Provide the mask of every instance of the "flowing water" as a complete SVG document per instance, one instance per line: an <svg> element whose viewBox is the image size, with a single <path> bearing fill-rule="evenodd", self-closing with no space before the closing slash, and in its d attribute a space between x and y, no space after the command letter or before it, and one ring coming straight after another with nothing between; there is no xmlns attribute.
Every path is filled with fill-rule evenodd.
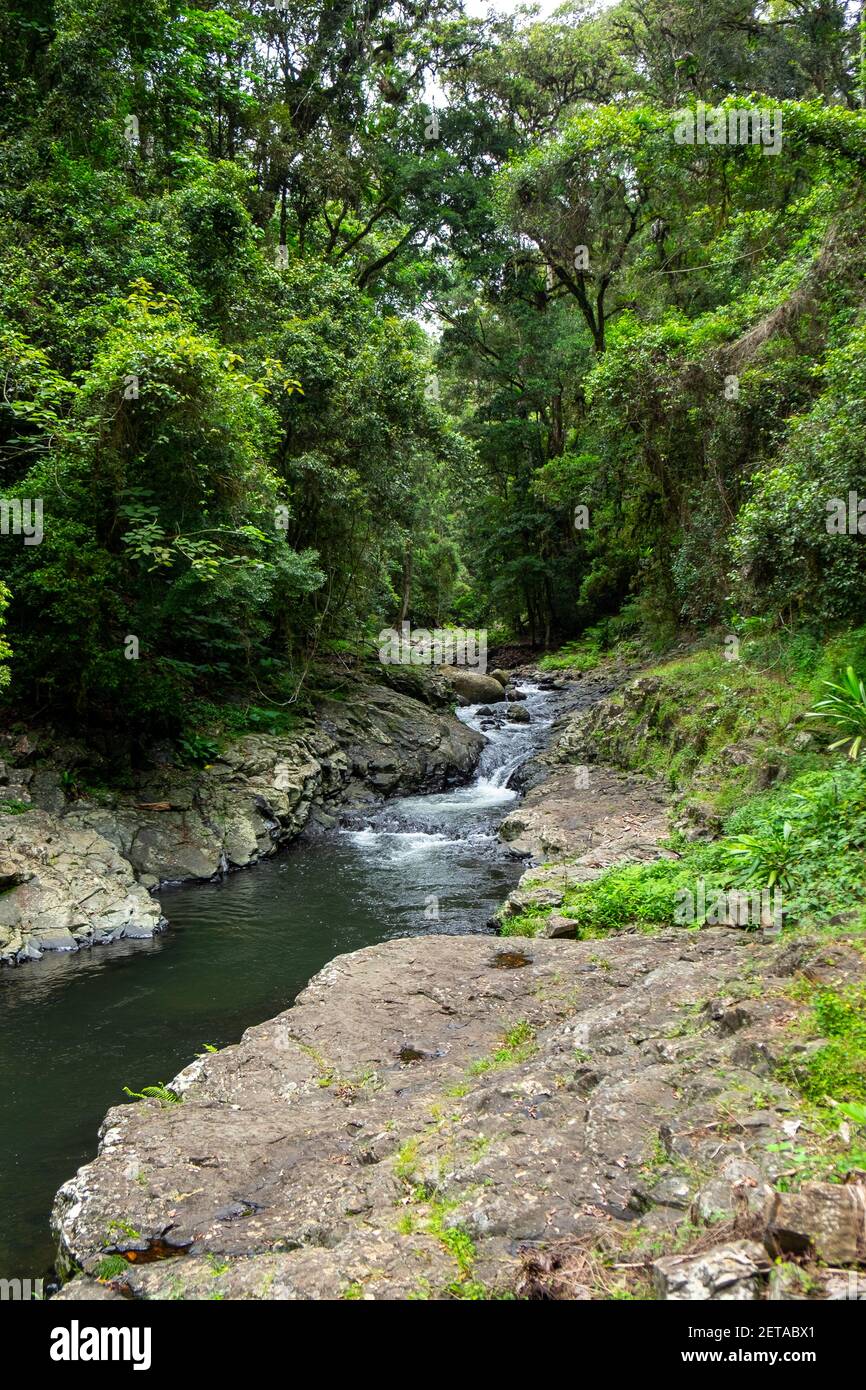
<svg viewBox="0 0 866 1390"><path fill-rule="evenodd" d="M237 1041L244 1029L287 1008L312 975L335 956L389 938L427 932L482 932L523 869L496 837L496 828L518 795L508 783L516 769L544 740L561 697L524 685L530 724L514 724L473 705L459 715L488 737L474 782L460 789L386 802L371 814L349 817L343 829L300 841L276 857L219 883L191 885L160 894L171 930L151 941L121 943L0 972L0 1277L38 1278L54 1260L47 1217L57 1187L95 1153L98 1126L108 1106L124 1101L122 1088L169 1081L206 1044L221 1046Z"/></svg>

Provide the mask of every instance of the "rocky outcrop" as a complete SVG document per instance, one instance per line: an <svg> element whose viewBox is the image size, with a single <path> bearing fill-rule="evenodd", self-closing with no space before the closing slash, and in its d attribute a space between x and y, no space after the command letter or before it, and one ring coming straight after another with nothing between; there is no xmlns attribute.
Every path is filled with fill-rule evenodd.
<svg viewBox="0 0 866 1390"><path fill-rule="evenodd" d="M667 833L667 805L662 789L648 779L626 776L608 768L580 766L553 769L544 780L529 790L518 808L501 823L500 834L516 852L538 858L573 859L584 855L587 863L599 870L622 858L639 859L658 856L657 841Z"/></svg>
<svg viewBox="0 0 866 1390"><path fill-rule="evenodd" d="M290 1010L246 1033L238 1045L198 1059L171 1084L177 1096L116 1107L105 1117L98 1156L59 1190L52 1219L64 1272L75 1275L59 1296L64 1299L102 1297L108 1287L127 1297L272 1299L486 1297L525 1289L525 1260L532 1252L598 1248L640 1229L658 1259L658 1242L697 1214L704 1190L728 1171L728 1206L762 1206L787 1158L778 1149L796 1102L783 1084L755 1073L744 1059L775 1041L791 1018L790 959L774 945L722 929L679 930L652 938L628 935L583 942L430 937L393 941L338 958L315 978ZM766 1297L769 1260L759 1238L709 1259L712 1225L699 1260L665 1265L656 1274L659 1297ZM844 979L864 965L858 952L838 946L833 957ZM610 1297L610 1270L581 1297ZM797 1224L789 1204L774 1228ZM838 1218L823 1227L840 1240Z"/></svg>
<svg viewBox="0 0 866 1390"><path fill-rule="evenodd" d="M522 781L528 789L520 805L502 822L499 834L513 850L534 860L504 903L498 918L501 922L533 909L551 910L544 924L544 934L553 937L574 935L574 921L556 913L571 888L592 880L617 863L657 859L667 852L660 847L668 832L668 804L663 787L641 775L628 775L604 764L586 761L572 762L575 752L572 733L592 716L592 707L570 714L558 722L550 746L522 770ZM582 744L579 749L585 759L586 747Z"/></svg>
<svg viewBox="0 0 866 1390"><path fill-rule="evenodd" d="M468 779L477 762L484 739L445 710L394 689L353 681L342 698L322 700L315 724L292 736L252 734L233 741L204 769L187 769L164 765L138 777L133 791L82 795L67 803L58 767L38 760L33 740L7 740L7 757L19 763L4 765L2 793L17 814L0 814L0 846L10 843L9 890L0 897L0 962L17 963L37 958L44 949L73 949L152 931L162 921L159 906L146 892L166 882L210 879L270 856L309 826L334 824L341 808L403 792L433 791ZM91 862L111 866L91 878L93 913L83 908Z"/></svg>
<svg viewBox="0 0 866 1390"><path fill-rule="evenodd" d="M25 814L0 816L0 959L19 960L38 959L45 950L73 951L84 945L105 944L125 938L151 937L165 925L158 904L135 878L132 868L111 842L92 829L68 826L47 812L33 810Z"/></svg>

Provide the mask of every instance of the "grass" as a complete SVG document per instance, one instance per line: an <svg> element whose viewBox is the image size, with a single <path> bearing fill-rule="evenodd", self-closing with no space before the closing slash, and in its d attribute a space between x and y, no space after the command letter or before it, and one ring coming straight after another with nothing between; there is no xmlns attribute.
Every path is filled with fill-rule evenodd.
<svg viewBox="0 0 866 1390"><path fill-rule="evenodd" d="M602 651L599 643L591 638L583 638L566 644L555 652L543 656L538 663L539 669L549 672L568 670L584 673L596 669L602 658Z"/></svg>
<svg viewBox="0 0 866 1390"><path fill-rule="evenodd" d="M814 994L810 1019L812 1033L828 1041L801 1061L799 1054L793 1054L782 1066L783 1078L796 1085L808 1100L826 1105L830 1102L866 1102L866 985L860 984L841 990L820 990Z"/></svg>
<svg viewBox="0 0 866 1390"><path fill-rule="evenodd" d="M720 841L691 841L679 830L668 843L679 858L612 867L595 880L569 888L555 911L573 920L577 938L590 938L625 929L651 931L689 921L696 926L719 919L718 893L739 890L753 894L781 884L785 927L817 927L825 931L866 931L866 884L862 861L866 851L866 769L841 755L828 756L822 745L833 737L828 730L798 747L797 733L816 734L816 726L804 720L821 684L844 660L859 659L866 670L866 627L823 646L811 638L788 639L771 648L769 637L744 641L741 660L726 662L720 644L659 665L641 677L646 683L619 693L588 727L600 759L665 778L680 794L677 809L689 823L689 802L709 802L724 832ZM502 935L531 938L544 933L552 908L532 906L502 922ZM760 775L773 768L778 778L767 790L760 790ZM698 887L703 882L706 912L699 912ZM682 913L688 893L694 898L694 913Z"/></svg>
<svg viewBox="0 0 866 1390"><path fill-rule="evenodd" d="M477 1059L468 1069L470 1076L476 1076L514 1065L526 1060L535 1052L535 1031L527 1021L520 1021L505 1034L501 1046L488 1057Z"/></svg>
<svg viewBox="0 0 866 1390"><path fill-rule="evenodd" d="M621 690L590 725L596 758L662 779L684 803L701 802L723 816L732 812L769 777L816 770L826 763L826 750L833 737L832 726L806 717L848 665L866 672L866 626L827 641L810 634L767 631L762 624L749 620L735 625L739 633L735 660L725 660L730 651L729 636L718 632L701 647L642 671L640 686Z"/></svg>
<svg viewBox="0 0 866 1390"><path fill-rule="evenodd" d="M681 834L674 835L667 845L679 857L611 867L592 881L568 887L556 912L574 921L577 938L595 938L623 929L650 931L687 923L696 926L719 919L719 894L739 890L750 894L752 905L748 925L759 925L754 905L757 895L781 878L785 930L816 927L830 933L842 929L848 934L866 930L866 879L863 872L866 849L866 767L841 757L746 799L725 819L723 838L711 842L689 841ZM502 935L533 936L543 933L552 908L536 907L503 921ZM699 888L702 883L704 912L700 912Z"/></svg>
<svg viewBox="0 0 866 1390"><path fill-rule="evenodd" d="M528 909L523 912L501 919L500 928L500 935L504 937L532 937L542 934L547 920L551 912L550 908L537 907Z"/></svg>

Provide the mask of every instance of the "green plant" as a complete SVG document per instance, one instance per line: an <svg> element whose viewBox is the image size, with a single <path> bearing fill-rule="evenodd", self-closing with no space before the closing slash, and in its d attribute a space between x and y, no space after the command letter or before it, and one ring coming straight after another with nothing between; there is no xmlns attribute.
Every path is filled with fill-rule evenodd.
<svg viewBox="0 0 866 1390"><path fill-rule="evenodd" d="M95 1272L96 1278L101 1281L110 1281L124 1276L129 1273L130 1267L128 1262L122 1255L106 1255L100 1261Z"/></svg>
<svg viewBox="0 0 866 1390"><path fill-rule="evenodd" d="M527 1021L523 1020L514 1025L505 1035L500 1046L492 1055L478 1059L469 1066L468 1070L471 1075L481 1075L489 1071L504 1068L526 1060L532 1055L535 1049L535 1031Z"/></svg>
<svg viewBox="0 0 866 1390"><path fill-rule="evenodd" d="M762 834L739 834L727 842L725 849L730 858L743 864L744 881L757 879L769 888L789 886L794 867L803 855L804 850L795 837L793 824L786 820L780 830L766 832Z"/></svg>
<svg viewBox="0 0 866 1390"><path fill-rule="evenodd" d="M813 996L811 1025L819 1037L827 1039L826 1043L803 1059L797 1052L785 1059L780 1069L783 1079L793 1081L808 1099L819 1104L838 1102L860 1108L866 1100L866 985L857 985L841 991L823 989ZM855 1110L855 1123L859 1110Z"/></svg>
<svg viewBox="0 0 866 1390"><path fill-rule="evenodd" d="M839 1102L838 1109L857 1125L866 1131L866 1104Z"/></svg>
<svg viewBox="0 0 866 1390"><path fill-rule="evenodd" d="M195 766L204 766L216 759L219 755L219 745L217 741L211 738L194 733L179 735L178 746L185 760Z"/></svg>
<svg viewBox="0 0 866 1390"><path fill-rule="evenodd" d="M182 1103L183 1097L161 1083L154 1085L143 1087L140 1092L135 1092L125 1085L123 1089L124 1093L131 1098L136 1100L157 1099L163 1107Z"/></svg>
<svg viewBox="0 0 866 1390"><path fill-rule="evenodd" d="M855 761L859 756L866 733L866 687L863 680L857 676L853 667L848 665L840 683L822 682L833 694L818 702L812 710L808 711L806 717L820 719L834 726L843 735L828 746L831 751L847 746L848 757Z"/></svg>

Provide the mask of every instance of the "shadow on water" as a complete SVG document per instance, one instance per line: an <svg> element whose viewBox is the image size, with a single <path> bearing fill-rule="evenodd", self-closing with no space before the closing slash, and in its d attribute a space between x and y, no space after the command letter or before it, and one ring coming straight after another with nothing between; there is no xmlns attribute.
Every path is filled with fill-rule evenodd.
<svg viewBox="0 0 866 1390"><path fill-rule="evenodd" d="M368 817L355 817L347 829L297 844L276 858L221 882L162 891L161 900L172 927L163 937L77 953L73 958L48 955L40 962L0 973L0 1277L39 1278L53 1262L47 1217L56 1188L95 1153L96 1133L107 1107L124 1101L122 1090L169 1080L207 1044L223 1046L238 1039L245 1028L288 1007L313 974L335 956L390 938L425 932L480 932L518 878L522 867L496 839L495 828L515 800L507 776L545 738L549 698L527 687L532 724L490 726L490 717L471 708L460 715L489 737L473 784L441 794L390 802Z"/></svg>

